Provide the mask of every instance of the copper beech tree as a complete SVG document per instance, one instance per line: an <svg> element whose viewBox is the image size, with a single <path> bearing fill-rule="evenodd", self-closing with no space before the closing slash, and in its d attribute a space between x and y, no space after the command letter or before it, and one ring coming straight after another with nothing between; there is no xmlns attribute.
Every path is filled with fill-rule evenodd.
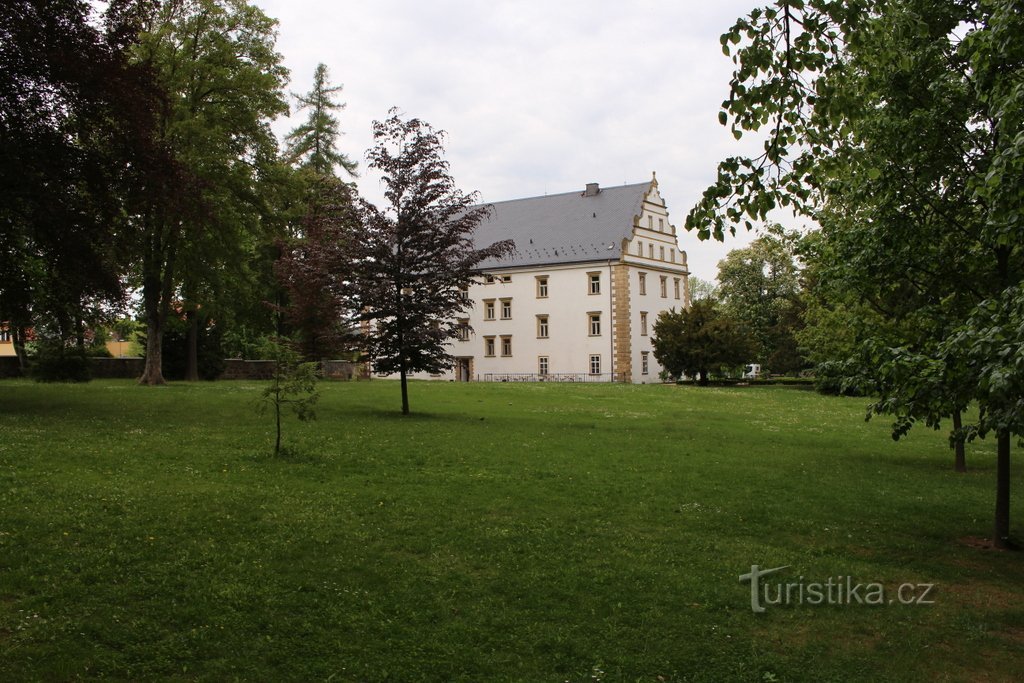
<svg viewBox="0 0 1024 683"><path fill-rule="evenodd" d="M362 201L363 220L360 234L352 241L352 308L366 329L365 348L375 372L400 374L403 414L409 414L407 376L415 372L439 373L452 367L453 361L445 345L460 334L456 318L472 304L462 290L475 280L484 261L512 251L512 241L502 241L478 249L473 241L474 230L489 213L489 207L477 204L477 193L464 193L457 188L443 155L444 134L416 117L404 120L394 108L386 120L373 122L375 145L367 154L370 168L381 173L386 196L383 208Z"/></svg>

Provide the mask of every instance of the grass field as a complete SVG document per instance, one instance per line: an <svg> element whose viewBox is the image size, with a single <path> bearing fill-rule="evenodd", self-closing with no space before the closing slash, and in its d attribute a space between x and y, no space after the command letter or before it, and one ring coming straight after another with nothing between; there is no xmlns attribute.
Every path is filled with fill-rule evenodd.
<svg viewBox="0 0 1024 683"><path fill-rule="evenodd" d="M971 539L990 535L994 502L994 450L985 442L968 447L969 474L956 476L944 435L922 429L894 444L884 421L863 422L865 400L825 397L792 388L710 389L664 386L415 383L411 387L413 417L398 416L398 385L386 382L324 384L317 423L286 423L287 459L271 459L271 420L253 414L258 383L179 384L153 389L118 380L64 387L0 381L0 681L94 679L365 681L637 681L1024 680L1024 554L985 550ZM772 580L822 582L837 576L884 584L887 601L903 583L934 584L929 605L778 605L752 613L749 584L738 581L754 565L787 568ZM1015 469L1013 519L1018 538L1024 526L1020 465Z"/></svg>

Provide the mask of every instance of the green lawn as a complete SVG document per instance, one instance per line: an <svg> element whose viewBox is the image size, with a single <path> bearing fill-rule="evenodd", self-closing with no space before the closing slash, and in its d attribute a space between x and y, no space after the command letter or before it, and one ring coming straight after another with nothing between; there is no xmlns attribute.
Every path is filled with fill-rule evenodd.
<svg viewBox="0 0 1024 683"><path fill-rule="evenodd" d="M116 380L71 387L0 381L0 680L124 679L353 681L1024 680L1024 554L985 550L971 539L990 535L994 502L994 450L988 442L968 446L969 474L956 476L944 435L921 429L895 444L883 419L864 423L865 400L833 398L791 388L717 389L663 386L414 383L410 391L414 416L401 418L397 383L325 383L317 423L286 423L289 459L271 460L271 422L252 411L260 384L231 382L147 388ZM752 613L749 586L737 578L752 566L791 566L779 578L821 583L834 576L884 584L890 598L902 582L935 584L933 605L790 605ZM1013 518L1018 538L1024 528L1024 488L1015 469Z"/></svg>

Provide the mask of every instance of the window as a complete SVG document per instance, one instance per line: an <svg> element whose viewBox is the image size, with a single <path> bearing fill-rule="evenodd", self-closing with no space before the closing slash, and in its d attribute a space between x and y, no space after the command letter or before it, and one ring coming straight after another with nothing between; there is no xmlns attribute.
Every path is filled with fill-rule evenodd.
<svg viewBox="0 0 1024 683"><path fill-rule="evenodd" d="M537 315L537 338L545 339L549 337L549 330L548 315Z"/></svg>
<svg viewBox="0 0 1024 683"><path fill-rule="evenodd" d="M0 329L0 342L7 343L11 342L11 334L8 329L4 328L5 329Z"/></svg>
<svg viewBox="0 0 1024 683"><path fill-rule="evenodd" d="M667 276L660 276L660 296L663 298L667 298Z"/></svg>
<svg viewBox="0 0 1024 683"><path fill-rule="evenodd" d="M596 354L594 355L590 355L590 375L597 375L601 374L601 356Z"/></svg>
<svg viewBox="0 0 1024 683"><path fill-rule="evenodd" d="M643 245L642 241L638 241L637 244L637 256L641 256L642 258L643 252Z"/></svg>
<svg viewBox="0 0 1024 683"><path fill-rule="evenodd" d="M647 330L648 326L648 316L647 312L640 312L641 335L647 336L648 332Z"/></svg>
<svg viewBox="0 0 1024 683"><path fill-rule="evenodd" d="M495 336L488 336L484 338L485 343L485 347L484 356L491 357L495 356Z"/></svg>
<svg viewBox="0 0 1024 683"><path fill-rule="evenodd" d="M485 278L485 284L493 284L496 278L492 275L486 275Z"/></svg>
<svg viewBox="0 0 1024 683"><path fill-rule="evenodd" d="M649 375L649 352L643 351L641 354L641 375Z"/></svg>
<svg viewBox="0 0 1024 683"><path fill-rule="evenodd" d="M659 227L659 231L665 232L664 231L664 221L663 217L658 219Z"/></svg>
<svg viewBox="0 0 1024 683"><path fill-rule="evenodd" d="M512 354L512 340L511 336L501 336L501 355L504 357L510 357Z"/></svg>
<svg viewBox="0 0 1024 683"><path fill-rule="evenodd" d="M662 247L659 247L659 259L662 261L666 260L665 259L665 249L662 245Z"/></svg>
<svg viewBox="0 0 1024 683"><path fill-rule="evenodd" d="M588 313L589 321L589 336L601 336L601 313Z"/></svg>
<svg viewBox="0 0 1024 683"><path fill-rule="evenodd" d="M469 297L468 286L463 285L459 286L460 297L462 301L468 301Z"/></svg>
<svg viewBox="0 0 1024 683"><path fill-rule="evenodd" d="M674 248L670 250L670 261L675 264L676 258L676 251Z"/></svg>
<svg viewBox="0 0 1024 683"><path fill-rule="evenodd" d="M680 298L680 278L674 278L674 298L679 301Z"/></svg>
<svg viewBox="0 0 1024 683"><path fill-rule="evenodd" d="M651 259L655 258L654 257L654 245L652 244L648 244L648 257Z"/></svg>
<svg viewBox="0 0 1024 683"><path fill-rule="evenodd" d="M511 283L512 279L510 275L502 275L504 276L500 276L500 281L503 283Z"/></svg>
<svg viewBox="0 0 1024 683"><path fill-rule="evenodd" d="M536 293L537 298L548 298L548 276L539 276L536 278L537 294Z"/></svg>
<svg viewBox="0 0 1024 683"><path fill-rule="evenodd" d="M540 356L538 359L538 370L539 374L544 375L549 374L549 360L547 356Z"/></svg>
<svg viewBox="0 0 1024 683"><path fill-rule="evenodd" d="M457 339L460 341L469 341L469 319L459 319L457 322Z"/></svg>
<svg viewBox="0 0 1024 683"><path fill-rule="evenodd" d="M639 295L646 295L646 273L639 273Z"/></svg>
<svg viewBox="0 0 1024 683"><path fill-rule="evenodd" d="M501 299L501 320L508 320L512 318L512 299Z"/></svg>
<svg viewBox="0 0 1024 683"><path fill-rule="evenodd" d="M594 295L600 294L601 288L600 273L588 273L589 279L589 294Z"/></svg>
<svg viewBox="0 0 1024 683"><path fill-rule="evenodd" d="M648 215L648 229L653 230L653 216Z"/></svg>
<svg viewBox="0 0 1024 683"><path fill-rule="evenodd" d="M484 300L484 320L491 321L495 320L495 300L490 299L488 300Z"/></svg>

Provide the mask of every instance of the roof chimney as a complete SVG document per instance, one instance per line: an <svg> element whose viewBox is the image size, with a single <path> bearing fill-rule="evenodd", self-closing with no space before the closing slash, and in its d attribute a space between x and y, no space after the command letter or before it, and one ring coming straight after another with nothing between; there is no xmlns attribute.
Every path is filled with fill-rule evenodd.
<svg viewBox="0 0 1024 683"><path fill-rule="evenodd" d="M600 192L599 183L587 183L585 189L584 196L588 197L595 196Z"/></svg>

